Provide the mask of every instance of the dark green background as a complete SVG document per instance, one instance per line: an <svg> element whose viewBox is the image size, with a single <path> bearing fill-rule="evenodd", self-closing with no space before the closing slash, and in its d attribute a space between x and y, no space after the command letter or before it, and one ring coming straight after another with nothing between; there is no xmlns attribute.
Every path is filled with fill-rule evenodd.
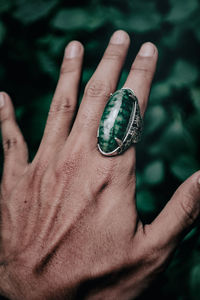
<svg viewBox="0 0 200 300"><path fill-rule="evenodd" d="M200 18L200 2L196 0L96 0L69 1L49 0L0 0L0 90L5 90L11 95L16 109L17 118L28 143L30 154L30 160L34 157L41 139L50 103L57 81L65 45L72 39L80 40L84 44L86 52L85 57L81 95L86 83L94 71L103 53L111 34L117 29L125 29L130 35L132 42L120 83L120 88L126 76L132 61L142 43L146 41L152 41L157 45L159 52L158 67L151 94L148 111L145 118L145 128L143 140L138 146L137 179L138 192L137 197L137 203L142 219L146 222L150 222L163 207L179 184L200 167L199 148L200 114ZM144 300L151 296L155 299L182 299L200 300L200 238L198 229L194 229L187 237L173 259L167 271L159 277L159 281L144 296ZM3 163L3 154L1 149L1 164Z"/></svg>

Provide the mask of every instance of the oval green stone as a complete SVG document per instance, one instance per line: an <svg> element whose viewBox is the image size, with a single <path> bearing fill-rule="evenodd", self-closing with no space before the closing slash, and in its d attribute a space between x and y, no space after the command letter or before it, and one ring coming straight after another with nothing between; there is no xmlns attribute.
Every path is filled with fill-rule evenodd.
<svg viewBox="0 0 200 300"><path fill-rule="evenodd" d="M134 110L134 102L132 93L126 89L122 89L115 92L110 98L106 105L100 121L98 136L98 143L100 148L103 152L108 153L112 152L119 147L118 143L116 142L115 137L123 141L125 137L130 124L133 108Z"/></svg>

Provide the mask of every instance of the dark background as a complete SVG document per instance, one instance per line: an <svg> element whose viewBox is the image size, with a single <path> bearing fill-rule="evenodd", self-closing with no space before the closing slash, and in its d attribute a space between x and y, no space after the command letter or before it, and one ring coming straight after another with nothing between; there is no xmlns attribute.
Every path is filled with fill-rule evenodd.
<svg viewBox="0 0 200 300"><path fill-rule="evenodd" d="M146 41L151 41L157 45L159 52L158 68L151 93L148 111L145 118L145 129L142 142L138 145L137 168L137 205L142 219L146 222L150 222L161 210L179 184L200 167L199 149L200 113L200 2L196 0L89 0L76 1L41 0L0 0L0 89L9 93L13 100L16 110L17 119L23 132L29 147L31 161L34 157L41 139L50 103L58 77L64 49L67 43L73 39L79 40L84 44L86 52L85 56L81 95L86 83L94 71L114 30L124 28L130 35L132 42L120 83L119 88L126 77L132 61L142 43ZM200 235L196 227L185 239L166 272L160 276L159 280L141 299L146 299L150 297L155 299L200 300ZM3 154L1 149L0 157L1 169L3 162Z"/></svg>

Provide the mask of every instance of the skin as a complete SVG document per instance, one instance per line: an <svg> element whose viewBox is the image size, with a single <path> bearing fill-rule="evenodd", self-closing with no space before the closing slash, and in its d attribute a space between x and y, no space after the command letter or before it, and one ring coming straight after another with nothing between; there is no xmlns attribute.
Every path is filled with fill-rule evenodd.
<svg viewBox="0 0 200 300"><path fill-rule="evenodd" d="M100 154L96 147L97 140L96 136L99 122L110 93L115 91L118 78L124 62L130 41L127 32L117 30L112 37L100 63L86 87L82 102L77 114L77 96L84 50L82 44L73 40L66 48L58 84L52 101L44 133L39 149L33 161L29 164L27 146L15 120L14 109L10 98L4 91L0 94L5 103L0 110L0 114L4 153L4 168L1 186L0 269L0 291L2 295L14 300L85 299L115 299L119 300L134 299L149 286L164 269L177 246L184 236L193 226L199 215L200 207L200 172L196 172L179 187L164 209L151 224L143 225L138 216L135 203L135 165L136 161L135 148L131 147L121 155L114 157L105 157ZM124 86L133 89L138 97L142 115L145 111L150 88L156 66L158 54L156 47L150 43L145 43L141 48L133 63Z"/></svg>

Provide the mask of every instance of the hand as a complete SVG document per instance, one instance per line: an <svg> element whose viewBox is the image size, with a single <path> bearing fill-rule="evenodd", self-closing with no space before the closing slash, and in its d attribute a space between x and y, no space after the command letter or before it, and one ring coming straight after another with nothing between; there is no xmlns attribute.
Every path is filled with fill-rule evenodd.
<svg viewBox="0 0 200 300"><path fill-rule="evenodd" d="M11 299L21 300L70 299L133 299L143 291L165 267L169 258L183 237L193 225L199 214L200 208L200 172L196 173L180 186L158 217L150 225L145 225L139 220L135 203L135 147L130 147L124 154L114 157L103 157L97 149L97 130L102 113L110 93L115 91L117 82L129 44L129 37L124 31L117 31L113 36L97 69L87 85L80 107L76 115L78 86L80 78L83 55L83 46L78 42L74 41L67 46L61 69L61 75L54 95L40 147L33 161L28 164L28 150L15 120L13 106L7 93L1 93L1 109L0 113L5 160L1 188L1 221L0 288L1 293ZM135 59L124 86L132 88L138 97L142 114L144 114L157 59L157 49L152 43L144 43Z"/></svg>

